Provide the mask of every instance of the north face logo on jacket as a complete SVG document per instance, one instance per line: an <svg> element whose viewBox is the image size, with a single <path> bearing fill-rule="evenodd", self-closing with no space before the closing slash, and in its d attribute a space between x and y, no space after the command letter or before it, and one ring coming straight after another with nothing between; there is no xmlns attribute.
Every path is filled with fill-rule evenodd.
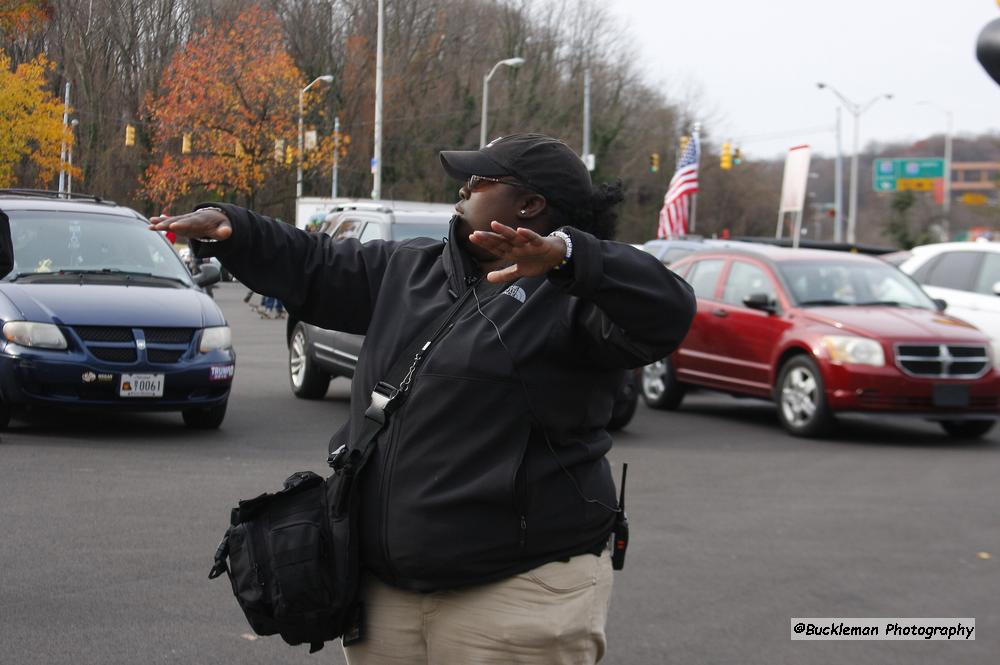
<svg viewBox="0 0 1000 665"><path fill-rule="evenodd" d="M520 302L524 303L526 299L526 294L523 288L516 285L512 285L506 289L503 293L514 298Z"/></svg>

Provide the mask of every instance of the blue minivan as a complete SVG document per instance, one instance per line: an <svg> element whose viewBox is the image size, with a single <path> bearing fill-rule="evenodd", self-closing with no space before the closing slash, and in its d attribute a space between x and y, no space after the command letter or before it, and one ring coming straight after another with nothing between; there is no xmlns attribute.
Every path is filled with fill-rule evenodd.
<svg viewBox="0 0 1000 665"><path fill-rule="evenodd" d="M218 269L207 266L193 278L165 236L147 229L148 221L134 210L92 197L62 198L50 192L0 189L0 209L9 219L14 257L13 270L0 281L0 429L24 406L49 406L148 411L180 411L187 426L202 429L217 429L224 420L235 368L230 330L220 309L202 288L219 280Z"/></svg>

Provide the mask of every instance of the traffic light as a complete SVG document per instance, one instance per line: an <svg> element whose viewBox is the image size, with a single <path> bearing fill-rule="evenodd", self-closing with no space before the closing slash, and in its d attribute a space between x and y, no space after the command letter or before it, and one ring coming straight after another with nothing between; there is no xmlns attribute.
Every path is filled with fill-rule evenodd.
<svg viewBox="0 0 1000 665"><path fill-rule="evenodd" d="M720 163L720 168L723 170L730 170L732 167L732 159L731 144L727 142L722 144Z"/></svg>
<svg viewBox="0 0 1000 665"><path fill-rule="evenodd" d="M182 137L182 154L190 154L192 149L192 136L190 132L185 132Z"/></svg>
<svg viewBox="0 0 1000 665"><path fill-rule="evenodd" d="M130 147L135 146L135 127L131 124L126 125L125 142L125 146Z"/></svg>
<svg viewBox="0 0 1000 665"><path fill-rule="evenodd" d="M742 161L742 155L741 148L737 146L734 151L733 156L733 161L734 165L739 165Z"/></svg>
<svg viewBox="0 0 1000 665"><path fill-rule="evenodd" d="M660 160L660 154L655 152L650 154L650 172L655 173L659 172Z"/></svg>

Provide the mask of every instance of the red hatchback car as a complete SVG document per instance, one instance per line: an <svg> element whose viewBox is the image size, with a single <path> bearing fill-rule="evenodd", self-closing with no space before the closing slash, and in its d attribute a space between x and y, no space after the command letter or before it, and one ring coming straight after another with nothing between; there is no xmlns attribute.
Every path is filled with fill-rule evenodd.
<svg viewBox="0 0 1000 665"><path fill-rule="evenodd" d="M994 367L988 337L966 322L950 317L909 277L884 261L863 255L747 244L746 248L726 248L700 252L670 265L692 285L698 300L697 313L687 338L671 356L642 370L642 395L652 408L678 408L689 385L740 395L774 400L781 424L794 435L817 436L831 428L836 413L856 412L905 414L938 421L949 435L959 438L979 437L989 431L1000 414L1000 375Z"/></svg>

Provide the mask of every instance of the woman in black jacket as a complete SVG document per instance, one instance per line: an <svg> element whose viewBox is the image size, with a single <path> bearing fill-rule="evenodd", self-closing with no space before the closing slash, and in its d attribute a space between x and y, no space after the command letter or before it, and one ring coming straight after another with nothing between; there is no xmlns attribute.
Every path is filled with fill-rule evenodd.
<svg viewBox="0 0 1000 665"><path fill-rule="evenodd" d="M620 187L593 187L587 168L565 143L542 135L522 134L497 139L479 151L442 151L441 162L448 174L463 181L448 240L334 241L324 234L310 234L231 205L209 203L187 216L151 219L151 228L189 236L199 256L214 255L249 288L281 299L295 317L322 327L367 335L352 384L351 419L337 436L355 442L373 388L418 333L460 298L470 296L413 377L406 402L391 418L361 476L361 553L368 576L364 587L366 638L345 649L349 663L593 663L605 650L604 626L612 583L607 543L619 511L608 459L611 440L605 429L622 372L665 357L680 343L694 315L695 301L689 286L648 254L611 240Z"/></svg>

